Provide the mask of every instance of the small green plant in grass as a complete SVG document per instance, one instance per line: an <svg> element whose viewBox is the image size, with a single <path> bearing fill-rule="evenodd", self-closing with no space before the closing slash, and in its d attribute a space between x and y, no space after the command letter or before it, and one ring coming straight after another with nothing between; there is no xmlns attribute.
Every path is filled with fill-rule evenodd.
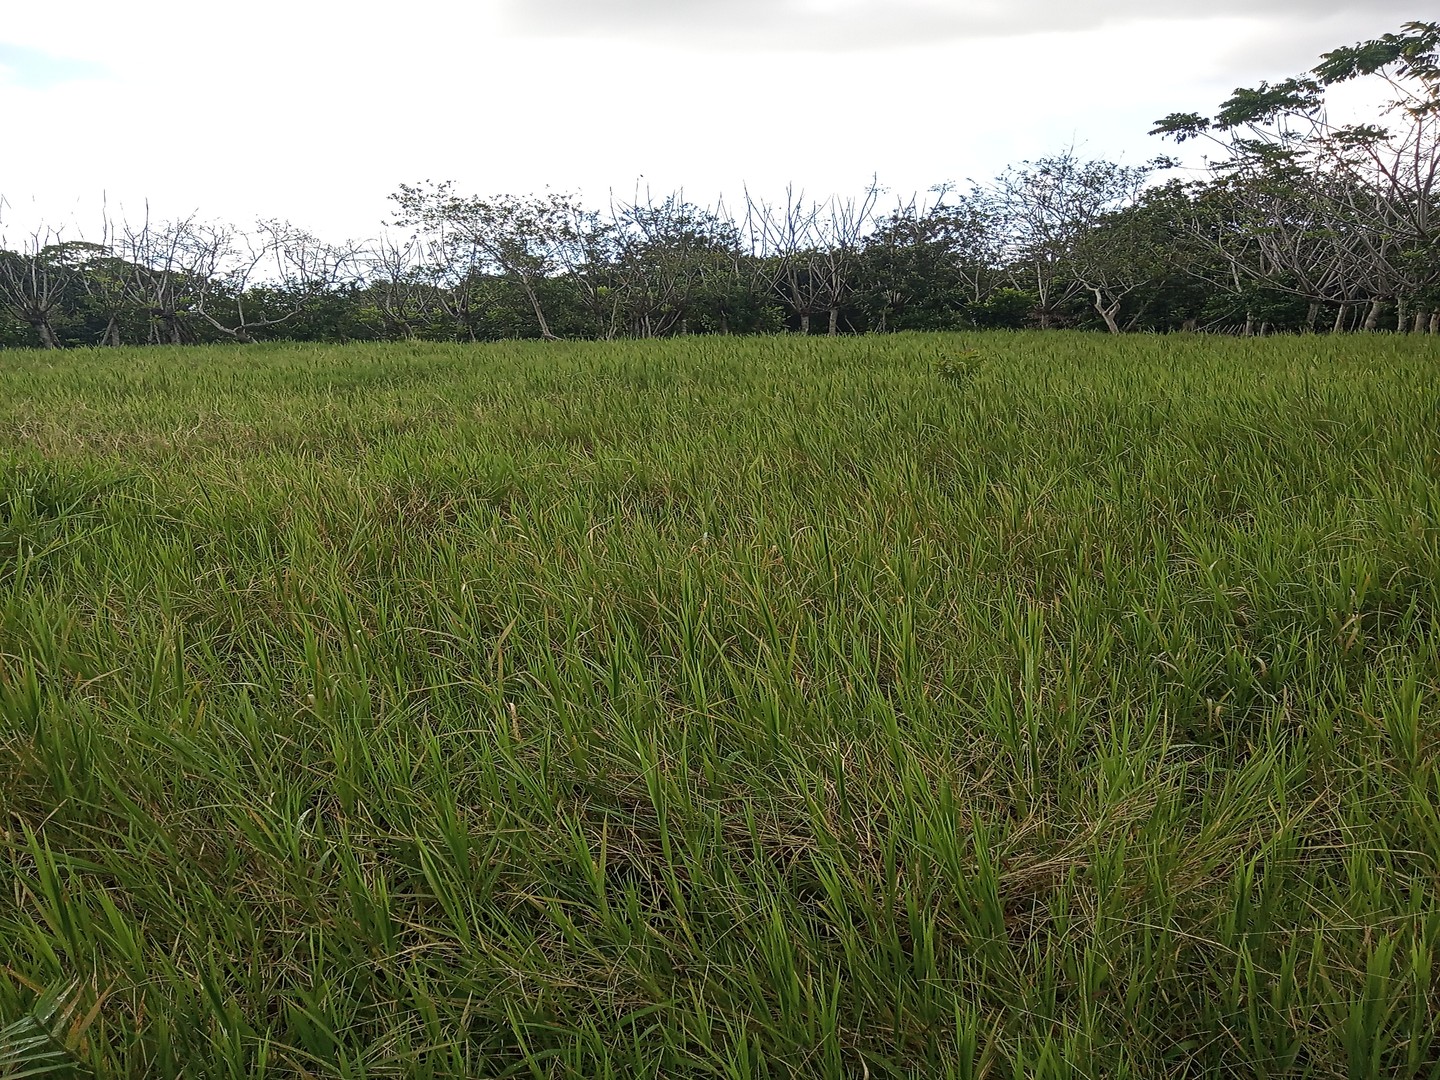
<svg viewBox="0 0 1440 1080"><path fill-rule="evenodd" d="M944 353L935 363L935 372L940 378L953 385L960 387L969 386L975 379L979 372L983 357L980 351L972 349Z"/></svg>
<svg viewBox="0 0 1440 1080"><path fill-rule="evenodd" d="M54 984L37 998L24 1015L0 1028L0 1080L19 1080L23 1077L35 1077L62 1074L73 1075L75 1060L70 1049L94 1020L95 1014L84 1015L81 1011L80 982L71 981Z"/></svg>

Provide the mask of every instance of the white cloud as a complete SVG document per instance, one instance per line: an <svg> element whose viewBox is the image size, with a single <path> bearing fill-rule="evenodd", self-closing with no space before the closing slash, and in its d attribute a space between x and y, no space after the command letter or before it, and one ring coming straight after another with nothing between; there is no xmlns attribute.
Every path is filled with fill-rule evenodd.
<svg viewBox="0 0 1440 1080"><path fill-rule="evenodd" d="M1201 8L1192 0L977 0L591 0L497 0L503 24L523 33L657 39L676 44L780 49L786 51L845 50L868 51L894 44L932 43L948 39L1084 31L1139 19L1156 20L1236 16L1296 22L1359 14L1370 19L1420 17L1414 0L1225 0L1210 0Z"/></svg>
<svg viewBox="0 0 1440 1080"><path fill-rule="evenodd" d="M88 79L35 85L0 79L0 107L11 152L0 175L11 234L39 216L70 219L93 236L103 200L137 214L147 198L161 216L200 211L229 219L279 215L336 236L373 234L387 209L385 197L401 181L450 178L479 193L569 188L601 202L612 185L627 194L638 177L658 191L683 186L693 198L739 197L742 183L771 194L792 181L818 194L857 188L875 172L893 189L912 191L946 179L987 178L1008 163L1077 142L1082 152L1139 161L1167 148L1145 134L1152 120L1173 110L1210 108L1238 84L1288 74L1329 47L1394 28L1405 15L1358 13L1342 3L1258 0L1251 15L1213 16L1231 0L1207 4L1205 17L1183 17L1183 4L1171 3L1166 18L1132 18L1133 0L1093 5L1028 2L1039 26L1055 23L1045 12L1100 9L1116 16L1104 25L989 37L933 35L923 42L875 36L866 50L829 51L787 39L791 52L629 32L621 21L604 34L580 21L564 37L515 32L513 14L499 4L419 0L404 6L261 0L241 6L150 0L124 5L87 0L56 0L6 13L5 42L90 66ZM830 5L835 18L873 19L877 0L792 0L791 26L801 3Z"/></svg>

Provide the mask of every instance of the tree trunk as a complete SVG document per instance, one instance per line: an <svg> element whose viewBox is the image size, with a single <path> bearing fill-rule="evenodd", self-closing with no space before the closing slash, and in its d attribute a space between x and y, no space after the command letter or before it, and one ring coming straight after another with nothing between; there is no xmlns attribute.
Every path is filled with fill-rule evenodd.
<svg viewBox="0 0 1440 1080"><path fill-rule="evenodd" d="M1105 322L1110 334L1117 334L1121 332L1116 319L1121 303L1117 300L1105 305L1100 289L1092 289L1095 310L1099 313Z"/></svg>
<svg viewBox="0 0 1440 1080"><path fill-rule="evenodd" d="M1346 317L1348 313L1348 305L1342 302L1339 305L1334 323L1332 332L1338 334L1344 331Z"/></svg>
<svg viewBox="0 0 1440 1080"><path fill-rule="evenodd" d="M1252 313L1247 311L1243 332L1243 336L1248 338L1254 336L1254 317Z"/></svg>
<svg viewBox="0 0 1440 1080"><path fill-rule="evenodd" d="M109 316L106 330L102 341L102 345L110 347L117 347L121 345L121 337L117 317L113 314Z"/></svg>
<svg viewBox="0 0 1440 1080"><path fill-rule="evenodd" d="M833 307L829 309L829 318L827 334L832 337L838 334L839 307Z"/></svg>
<svg viewBox="0 0 1440 1080"><path fill-rule="evenodd" d="M59 349L61 346L58 338L48 321L48 317L41 315L31 317L30 322L40 341L42 349Z"/></svg>
<svg viewBox="0 0 1440 1080"><path fill-rule="evenodd" d="M1378 298L1372 300L1363 325L1364 332L1374 332L1377 328L1382 306L1382 301Z"/></svg>
<svg viewBox="0 0 1440 1080"><path fill-rule="evenodd" d="M527 278L521 276L521 284L534 312L542 339L547 340L557 340L556 336L551 332L541 306L537 293Z"/></svg>
<svg viewBox="0 0 1440 1080"><path fill-rule="evenodd" d="M1311 302L1308 307L1305 325L1305 331L1308 333L1314 333L1320 311L1321 305L1317 302Z"/></svg>
<svg viewBox="0 0 1440 1080"><path fill-rule="evenodd" d="M1413 322L1413 326L1411 332L1415 334L1422 334L1426 332L1428 325L1429 317L1429 313L1422 309L1415 312Z"/></svg>
<svg viewBox="0 0 1440 1080"><path fill-rule="evenodd" d="M808 336L810 332L810 321L811 317L809 313L805 312L800 314L800 334Z"/></svg>
<svg viewBox="0 0 1440 1080"><path fill-rule="evenodd" d="M1397 299L1396 324L1396 332L1402 334L1406 333L1409 327L1409 310L1407 298L1402 296Z"/></svg>
<svg viewBox="0 0 1440 1080"><path fill-rule="evenodd" d="M1428 330L1431 335L1440 334L1440 311L1436 311L1431 313Z"/></svg>

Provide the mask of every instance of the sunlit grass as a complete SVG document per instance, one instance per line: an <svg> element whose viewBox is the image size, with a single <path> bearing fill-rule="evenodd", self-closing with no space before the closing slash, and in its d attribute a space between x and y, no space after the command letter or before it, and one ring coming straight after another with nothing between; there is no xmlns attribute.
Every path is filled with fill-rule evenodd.
<svg viewBox="0 0 1440 1080"><path fill-rule="evenodd" d="M0 1029L32 1032L63 987L67 1023L46 1045L102 1076L1055 1077L1440 1075L1435 954L1440 938L1440 762L1435 703L1440 690L1440 353L1426 340L1125 338L1058 334L479 346L272 347L5 355L0 395Z"/></svg>

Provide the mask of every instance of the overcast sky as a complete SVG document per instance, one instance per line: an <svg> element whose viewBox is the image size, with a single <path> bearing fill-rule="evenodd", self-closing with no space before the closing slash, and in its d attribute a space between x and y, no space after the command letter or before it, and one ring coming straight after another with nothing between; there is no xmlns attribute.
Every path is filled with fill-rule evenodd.
<svg viewBox="0 0 1440 1080"><path fill-rule="evenodd" d="M988 179L1006 164L1076 144L1083 155L1137 162L1173 148L1145 134L1154 118L1176 110L1208 111L1235 86L1302 71L1323 51L1435 14L1412 0L410 0L405 4L268 0L222 5L180 0L49 0L9 6L0 28L0 189L10 239L42 217L94 236L105 204L114 213L201 214L237 220L280 215L336 238L373 235L387 212L386 195L403 181L451 179L477 193L577 190L592 204L647 184L656 192L682 187L696 201L739 197L742 185L773 194L790 181L817 195L857 190L874 172L892 190L909 193L946 180Z"/></svg>

